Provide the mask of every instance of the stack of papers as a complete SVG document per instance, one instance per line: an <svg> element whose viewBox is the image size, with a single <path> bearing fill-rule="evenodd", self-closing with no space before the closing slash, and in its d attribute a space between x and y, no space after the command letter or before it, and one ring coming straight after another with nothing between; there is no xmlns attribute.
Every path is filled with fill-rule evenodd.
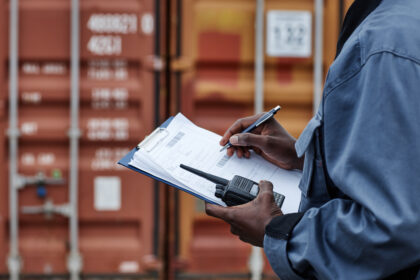
<svg viewBox="0 0 420 280"><path fill-rule="evenodd" d="M257 182L261 180L271 181L274 186L274 191L286 196L282 209L284 213L297 212L300 199L300 192L298 186L301 176L301 172L284 170L270 163L252 151L250 159L240 158L236 156L228 157L225 152L220 152L221 147L219 143L221 136L195 125L180 113L175 116L166 128L158 128L142 142L129 163L129 165L159 179L212 203L225 206L224 202L215 196L215 184L209 181L180 168L181 163L226 179L231 180L236 174Z"/></svg>

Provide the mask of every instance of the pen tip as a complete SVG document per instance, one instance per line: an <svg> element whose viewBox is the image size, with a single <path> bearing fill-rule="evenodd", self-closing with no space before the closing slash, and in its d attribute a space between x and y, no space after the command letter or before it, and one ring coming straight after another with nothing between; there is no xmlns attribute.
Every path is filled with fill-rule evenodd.
<svg viewBox="0 0 420 280"><path fill-rule="evenodd" d="M221 152L225 150L227 146L225 146L221 148L219 152Z"/></svg>

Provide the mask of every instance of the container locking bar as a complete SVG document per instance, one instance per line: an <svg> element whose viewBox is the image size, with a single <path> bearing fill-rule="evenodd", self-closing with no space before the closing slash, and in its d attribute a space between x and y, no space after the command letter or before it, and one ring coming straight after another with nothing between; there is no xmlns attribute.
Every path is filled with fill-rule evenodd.
<svg viewBox="0 0 420 280"><path fill-rule="evenodd" d="M39 214L44 214L46 219L52 219L54 215L55 214L67 217L70 217L72 213L70 204L54 205L52 200L47 200L43 205L37 206L28 206L22 207L22 209L21 213L24 214L36 215Z"/></svg>
<svg viewBox="0 0 420 280"><path fill-rule="evenodd" d="M56 185L64 185L66 182L66 180L62 178L58 178L48 177L42 172L38 172L35 176L21 176L23 175L18 176L19 178L15 187L18 189L22 189L26 187L27 186L35 186Z"/></svg>

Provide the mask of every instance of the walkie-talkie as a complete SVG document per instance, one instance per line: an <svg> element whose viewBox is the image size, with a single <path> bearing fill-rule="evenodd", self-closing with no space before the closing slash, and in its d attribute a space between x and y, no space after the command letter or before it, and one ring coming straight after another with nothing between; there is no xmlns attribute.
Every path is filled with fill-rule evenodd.
<svg viewBox="0 0 420 280"><path fill-rule="evenodd" d="M185 165L181 164L180 167L190 172L208 180L216 184L215 196L219 198L229 206L234 206L243 204L247 203L251 201L258 195L259 189L258 183L246 178L236 175L230 181L226 179L207 173ZM274 198L276 205L281 208L285 198L285 196L281 194L274 192Z"/></svg>

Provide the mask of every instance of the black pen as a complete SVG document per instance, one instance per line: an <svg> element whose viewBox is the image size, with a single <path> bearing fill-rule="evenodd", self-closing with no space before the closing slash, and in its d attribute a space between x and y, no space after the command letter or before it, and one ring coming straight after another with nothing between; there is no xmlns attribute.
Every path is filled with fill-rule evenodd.
<svg viewBox="0 0 420 280"><path fill-rule="evenodd" d="M256 128L260 125L269 120L282 108L279 106L277 106L262 116L250 126L241 132L242 133L246 133L250 132ZM228 148L232 147L232 145L229 141L220 151L221 152Z"/></svg>

